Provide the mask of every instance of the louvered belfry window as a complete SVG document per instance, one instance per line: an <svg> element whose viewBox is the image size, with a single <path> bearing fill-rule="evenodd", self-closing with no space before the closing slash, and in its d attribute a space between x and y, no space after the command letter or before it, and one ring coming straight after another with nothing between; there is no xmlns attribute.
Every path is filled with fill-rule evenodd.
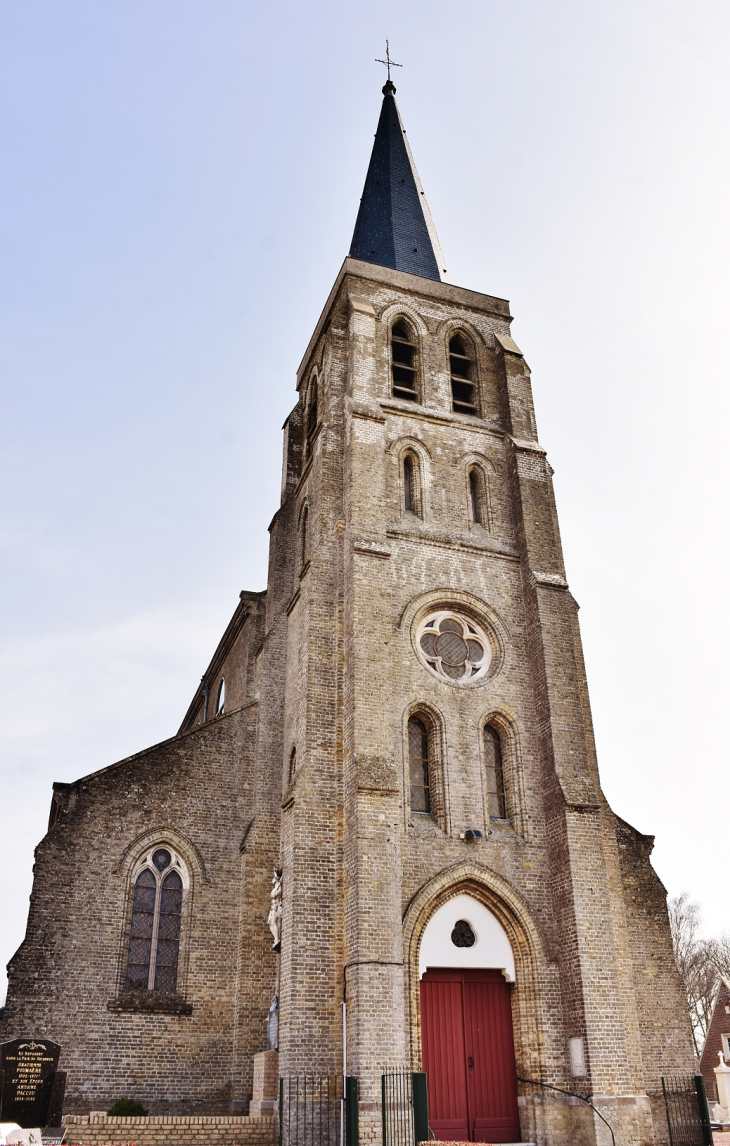
<svg viewBox="0 0 730 1146"><path fill-rule="evenodd" d="M416 353L417 349L415 337L407 322L403 319L399 319L394 323L391 333L391 349L392 391L394 397L414 401L418 400Z"/></svg>
<svg viewBox="0 0 730 1146"><path fill-rule="evenodd" d="M408 740L410 775L411 811L429 814L431 809L430 792L429 763L430 731L429 726L421 716L412 716L408 723Z"/></svg>
<svg viewBox="0 0 730 1146"><path fill-rule="evenodd" d="M506 819L506 809L501 742L499 734L491 725L486 725L484 729L484 742L487 788L488 814L491 819Z"/></svg>
<svg viewBox="0 0 730 1146"><path fill-rule="evenodd" d="M474 356L464 336L458 333L452 336L449 342L449 354L453 407L454 411L473 415L477 413Z"/></svg>
<svg viewBox="0 0 730 1146"><path fill-rule="evenodd" d="M183 891L183 882L174 857L166 848L158 848L148 858L148 863L135 880L125 986L129 990L148 990L168 994L176 993Z"/></svg>

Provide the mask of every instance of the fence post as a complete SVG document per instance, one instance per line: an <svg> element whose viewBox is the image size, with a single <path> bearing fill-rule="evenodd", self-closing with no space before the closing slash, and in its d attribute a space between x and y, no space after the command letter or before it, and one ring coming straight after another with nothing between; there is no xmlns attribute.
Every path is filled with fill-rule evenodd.
<svg viewBox="0 0 730 1146"><path fill-rule="evenodd" d="M358 1108L358 1082L357 1077L347 1076L345 1083L345 1136L346 1146L358 1146L359 1131Z"/></svg>
<svg viewBox="0 0 730 1146"><path fill-rule="evenodd" d="M387 1122L386 1099L386 1076L384 1073L381 1077L381 1104L382 1126L382 1146L388 1146L387 1137Z"/></svg>
<svg viewBox="0 0 730 1146"><path fill-rule="evenodd" d="M711 1122L704 1081L704 1077L700 1074L694 1076L695 1087L697 1094L697 1098L704 1142L704 1146L713 1146L713 1139Z"/></svg>
<svg viewBox="0 0 730 1146"><path fill-rule="evenodd" d="M415 1072L412 1075L412 1094L414 1129L414 1138L416 1146L421 1142L428 1142L429 1138L427 1085L427 1077L425 1073Z"/></svg>

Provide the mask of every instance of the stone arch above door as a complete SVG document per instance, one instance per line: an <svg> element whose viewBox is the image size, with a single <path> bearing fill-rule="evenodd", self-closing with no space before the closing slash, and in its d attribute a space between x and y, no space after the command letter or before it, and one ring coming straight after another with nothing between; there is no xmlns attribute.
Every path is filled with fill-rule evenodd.
<svg viewBox="0 0 730 1146"><path fill-rule="evenodd" d="M419 960L421 944L430 922L441 908L458 897L467 896L483 906L496 920L509 942L514 958L513 1026L518 1073L523 1077L538 1078L548 1055L548 1041L543 1016L545 995L558 990L557 966L547 960L538 927L523 897L502 877L487 867L474 862L465 862L446 869L425 884L410 901L403 918L403 940L407 1022L407 1041L413 1070L421 1067L420 983Z"/></svg>
<svg viewBox="0 0 730 1146"><path fill-rule="evenodd" d="M419 980L428 968L448 967L490 969L500 970L508 982L515 982L515 961L509 937L496 916L481 902L473 896L462 892L443 903L431 916L422 934L419 949Z"/></svg>

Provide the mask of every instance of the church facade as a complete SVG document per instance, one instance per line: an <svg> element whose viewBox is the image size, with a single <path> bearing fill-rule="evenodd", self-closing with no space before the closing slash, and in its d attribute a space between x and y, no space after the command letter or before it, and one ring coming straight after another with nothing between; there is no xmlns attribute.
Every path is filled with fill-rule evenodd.
<svg viewBox="0 0 730 1146"><path fill-rule="evenodd" d="M298 401L285 425L281 504L272 521L267 591L244 593L176 736L74 783L54 785L50 827L37 850L27 935L9 966L9 991L0 1039L36 1035L62 1044L69 1112L105 1108L121 1096L141 1100L154 1114L215 1113L249 1108L255 1054L275 1045L281 1077L342 1072L344 1023L347 1072L360 1080L360 1139L380 1142L380 1077L391 1066L427 1072L430 1126L437 1138L563 1145L604 1141L592 1111L559 1091L590 1097L626 1146L668 1141L660 1098L662 1073L695 1069L686 1007L674 962L663 888L650 863L651 842L612 812L600 788L577 614L565 576L549 463L538 439L528 365L511 337L508 302L451 284L388 80L351 252L341 268L297 372Z"/></svg>

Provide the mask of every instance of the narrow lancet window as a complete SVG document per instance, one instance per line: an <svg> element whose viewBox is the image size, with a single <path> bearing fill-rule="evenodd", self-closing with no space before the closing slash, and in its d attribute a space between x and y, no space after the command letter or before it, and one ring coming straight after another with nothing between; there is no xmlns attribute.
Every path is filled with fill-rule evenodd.
<svg viewBox="0 0 730 1146"><path fill-rule="evenodd" d="M420 469L419 460L411 453L407 453L403 459L403 505L406 513L412 513L419 517L422 516Z"/></svg>
<svg viewBox="0 0 730 1146"><path fill-rule="evenodd" d="M417 347L414 334L404 319L399 319L394 323L391 333L391 349L392 391L394 397L414 401L418 401L416 354Z"/></svg>
<svg viewBox="0 0 730 1146"><path fill-rule="evenodd" d="M313 377L310 388L306 421L306 450L307 456L311 456L311 449L314 436L318 423L318 397L317 380Z"/></svg>
<svg viewBox="0 0 730 1146"><path fill-rule="evenodd" d="M469 493L471 520L475 524L484 524L483 520L482 503L482 495L480 475L476 469L469 470Z"/></svg>
<svg viewBox="0 0 730 1146"><path fill-rule="evenodd" d="M454 411L473 415L477 413L474 357L463 334L457 333L449 340L449 354L453 407Z"/></svg>
<svg viewBox="0 0 730 1146"><path fill-rule="evenodd" d="M406 511L413 512L414 508L413 484L414 480L413 467L413 460L411 456L407 455L404 460L403 466L404 482L404 499Z"/></svg>
<svg viewBox="0 0 730 1146"><path fill-rule="evenodd" d="M484 743L488 812L490 819L506 819L506 809L501 742L498 731L490 725L486 725L484 729Z"/></svg>
<svg viewBox="0 0 730 1146"><path fill-rule="evenodd" d="M410 777L411 811L429 814L431 810L429 769L430 728L422 716L412 716L408 723L408 742Z"/></svg>
<svg viewBox="0 0 730 1146"><path fill-rule="evenodd" d="M174 857L166 848L159 848L153 852L135 881L125 983L127 990L146 990L169 994L176 993L183 894L183 882Z"/></svg>
<svg viewBox="0 0 730 1146"><path fill-rule="evenodd" d="M219 716L224 713L225 701L225 679L221 678L218 688L215 715Z"/></svg>
<svg viewBox="0 0 730 1146"><path fill-rule="evenodd" d="M309 540L308 535L308 519L309 515L308 506L305 505L300 518L300 570L303 571L307 563L308 559Z"/></svg>

